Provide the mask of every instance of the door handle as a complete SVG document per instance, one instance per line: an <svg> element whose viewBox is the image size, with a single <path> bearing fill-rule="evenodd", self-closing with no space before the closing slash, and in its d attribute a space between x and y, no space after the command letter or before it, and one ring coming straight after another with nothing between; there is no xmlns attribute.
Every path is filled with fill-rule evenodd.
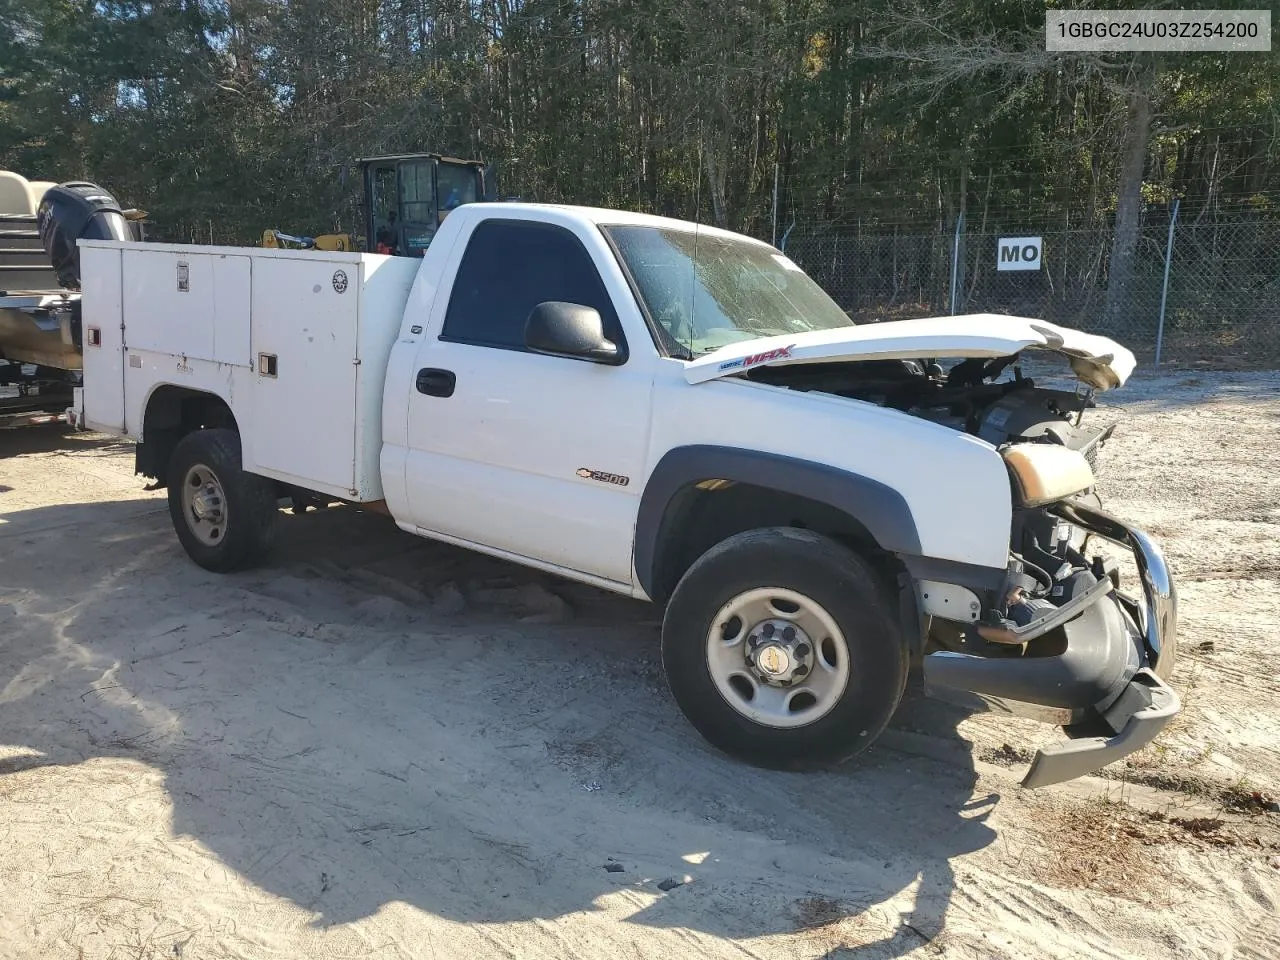
<svg viewBox="0 0 1280 960"><path fill-rule="evenodd" d="M434 368L424 368L418 371L416 378L416 389L422 394L439 397L449 397L453 394L456 384L456 375L451 371Z"/></svg>

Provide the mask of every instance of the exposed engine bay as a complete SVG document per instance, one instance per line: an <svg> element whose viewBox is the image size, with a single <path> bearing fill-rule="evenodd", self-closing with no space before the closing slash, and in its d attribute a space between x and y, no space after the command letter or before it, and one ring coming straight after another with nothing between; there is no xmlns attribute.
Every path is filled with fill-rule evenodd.
<svg viewBox="0 0 1280 960"><path fill-rule="evenodd" d="M962 359L946 372L936 363L896 359L765 367L748 373L749 379L804 391L818 391L874 403L977 436L1006 453L1013 445L1054 446L1082 454L1096 476L1101 449L1115 428L1081 425L1084 410L1095 406L1092 387L1073 391L1041 387L1023 374L1016 357ZM1099 559L1084 556L1085 532L1056 513L1051 503L1024 504L1013 509L1008 577L1004 591L983 598L981 619L971 623L933 620L926 649L944 649L990 657L1054 656L1062 653L1066 641L1061 628L1038 631L1056 611L1102 586L1104 579L1118 587L1118 570ZM1082 496L1097 505L1097 495L1090 489ZM1012 377L1000 379L1012 366Z"/></svg>
<svg viewBox="0 0 1280 960"><path fill-rule="evenodd" d="M817 391L862 400L900 411L980 437L998 447L1009 442L1030 441L1060 444L1084 454L1096 472L1098 452L1113 429L1081 426L1082 411L1095 405L1091 387L1076 391L1056 390L1037 386L1034 380L1023 376L1016 357L965 359L945 372L937 363L892 359L761 367L746 374L748 379L804 391ZM996 380L1012 365L1013 379Z"/></svg>

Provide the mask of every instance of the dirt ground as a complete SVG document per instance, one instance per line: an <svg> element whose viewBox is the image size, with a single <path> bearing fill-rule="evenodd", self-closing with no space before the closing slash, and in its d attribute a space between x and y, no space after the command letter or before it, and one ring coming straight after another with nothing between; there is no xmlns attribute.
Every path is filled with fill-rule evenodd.
<svg viewBox="0 0 1280 960"><path fill-rule="evenodd" d="M1138 377L1094 416L1122 420L1101 474L1105 502L1163 538L1182 593L1179 686L1186 710L1152 748L1099 776L1036 792L1018 787L1029 749L1056 734L1034 723L965 715L911 693L885 737L863 757L831 773L785 774L751 770L710 750L678 713L661 680L653 609L399 533L387 519L345 508L282 519L278 551L262 570L220 578L191 565L173 537L162 494L144 492L127 443L45 427L0 434L0 957L45 958L805 958L1274 958L1280 955L1280 814L1267 810L1280 793L1280 374L1181 373Z"/></svg>

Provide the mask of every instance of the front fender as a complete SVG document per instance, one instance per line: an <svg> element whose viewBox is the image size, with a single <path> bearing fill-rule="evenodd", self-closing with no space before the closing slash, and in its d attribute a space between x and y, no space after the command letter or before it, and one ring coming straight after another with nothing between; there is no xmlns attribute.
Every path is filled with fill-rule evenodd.
<svg viewBox="0 0 1280 960"><path fill-rule="evenodd" d="M637 578L648 596L655 596L657 563L664 518L673 499L683 489L706 480L731 480L802 497L830 506L858 522L882 549L899 555L918 556L921 546L919 533L907 502L899 492L879 481L825 464L794 457L734 447L713 445L692 445L673 448L661 458L648 478L638 511L635 536L634 561Z"/></svg>

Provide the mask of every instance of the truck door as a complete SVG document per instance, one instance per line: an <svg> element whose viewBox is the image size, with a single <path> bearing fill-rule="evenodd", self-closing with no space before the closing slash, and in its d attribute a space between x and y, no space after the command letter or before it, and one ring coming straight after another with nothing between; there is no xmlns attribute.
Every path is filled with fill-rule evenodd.
<svg viewBox="0 0 1280 960"><path fill-rule="evenodd" d="M618 265L598 235L586 242L565 226L528 220L477 217L450 251L452 285L437 296L415 360L408 412L406 477L411 514L421 530L500 550L622 584L631 584L633 534L646 457L654 353L638 353L619 366L531 353L524 347L524 324L536 304L551 300L583 304L600 311L606 334L624 351L629 349L624 327L631 327L633 342L645 327Z"/></svg>

